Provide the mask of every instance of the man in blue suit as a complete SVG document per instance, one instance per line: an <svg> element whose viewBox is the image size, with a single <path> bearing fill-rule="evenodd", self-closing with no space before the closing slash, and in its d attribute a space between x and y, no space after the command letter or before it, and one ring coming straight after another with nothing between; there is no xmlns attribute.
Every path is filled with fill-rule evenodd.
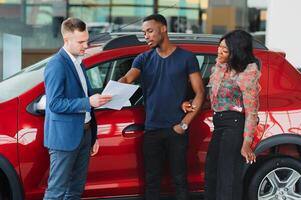
<svg viewBox="0 0 301 200"><path fill-rule="evenodd" d="M46 111L44 131L44 146L48 148L50 157L50 172L48 182L48 187L43 198L48 200L67 199L79 199L84 189L86 179L89 160L89 154L94 155L98 152L99 145L96 137L97 131L97 126L93 110L94 107L98 107L106 103L111 100L111 96L96 94L92 95L92 90L83 66L81 63L81 58L84 54L86 49L89 36L84 22L79 19L73 18L68 18L62 23L61 30L64 42L64 46L53 57L46 66L45 73L46 105Z"/></svg>

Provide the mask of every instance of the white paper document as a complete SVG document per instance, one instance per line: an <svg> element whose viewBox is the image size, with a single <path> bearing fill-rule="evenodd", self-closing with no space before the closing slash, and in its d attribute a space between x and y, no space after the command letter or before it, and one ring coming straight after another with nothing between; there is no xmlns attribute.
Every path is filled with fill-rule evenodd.
<svg viewBox="0 0 301 200"><path fill-rule="evenodd" d="M99 108L108 108L112 109L119 110L125 105L129 103L128 102L130 98L139 87L140 86L136 85L122 83L115 81L110 80L106 86L102 93L102 95L111 95L113 99Z"/></svg>

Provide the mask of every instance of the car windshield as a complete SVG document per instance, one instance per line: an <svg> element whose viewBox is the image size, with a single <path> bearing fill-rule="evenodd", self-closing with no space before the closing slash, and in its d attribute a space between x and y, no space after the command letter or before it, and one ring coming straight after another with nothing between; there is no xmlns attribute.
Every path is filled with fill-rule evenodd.
<svg viewBox="0 0 301 200"><path fill-rule="evenodd" d="M0 103L16 97L22 94L35 86L40 83L44 80L44 76L43 75L45 67L50 58L51 57L48 58L43 60L33 65L27 67L22 70L14 75L0 82Z"/></svg>

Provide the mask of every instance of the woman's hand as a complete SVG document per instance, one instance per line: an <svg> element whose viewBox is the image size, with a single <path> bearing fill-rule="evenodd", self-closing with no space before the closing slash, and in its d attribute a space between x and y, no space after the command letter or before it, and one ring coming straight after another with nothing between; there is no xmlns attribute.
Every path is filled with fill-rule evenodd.
<svg viewBox="0 0 301 200"><path fill-rule="evenodd" d="M196 106L194 105L189 101L186 101L182 103L181 107L184 113L191 112L195 111Z"/></svg>
<svg viewBox="0 0 301 200"><path fill-rule="evenodd" d="M244 140L241 150L241 154L246 160L247 165L249 163L251 164L256 162L256 156L251 148L252 141L248 141Z"/></svg>

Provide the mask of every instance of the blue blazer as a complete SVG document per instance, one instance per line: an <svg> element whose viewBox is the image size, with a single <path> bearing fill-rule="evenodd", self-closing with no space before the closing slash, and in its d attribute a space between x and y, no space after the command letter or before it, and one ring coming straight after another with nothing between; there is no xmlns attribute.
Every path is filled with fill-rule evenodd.
<svg viewBox="0 0 301 200"><path fill-rule="evenodd" d="M44 74L45 81L46 103L44 131L44 146L50 149L69 151L76 149L79 145L84 132L84 128L85 112L91 112L92 145L95 143L97 131L97 126L93 110L89 103L89 98L85 96L80 80L74 65L71 59L62 47L58 53L53 56L46 66ZM93 93L84 68L82 66L85 77L86 77L88 89L88 96L92 95Z"/></svg>

